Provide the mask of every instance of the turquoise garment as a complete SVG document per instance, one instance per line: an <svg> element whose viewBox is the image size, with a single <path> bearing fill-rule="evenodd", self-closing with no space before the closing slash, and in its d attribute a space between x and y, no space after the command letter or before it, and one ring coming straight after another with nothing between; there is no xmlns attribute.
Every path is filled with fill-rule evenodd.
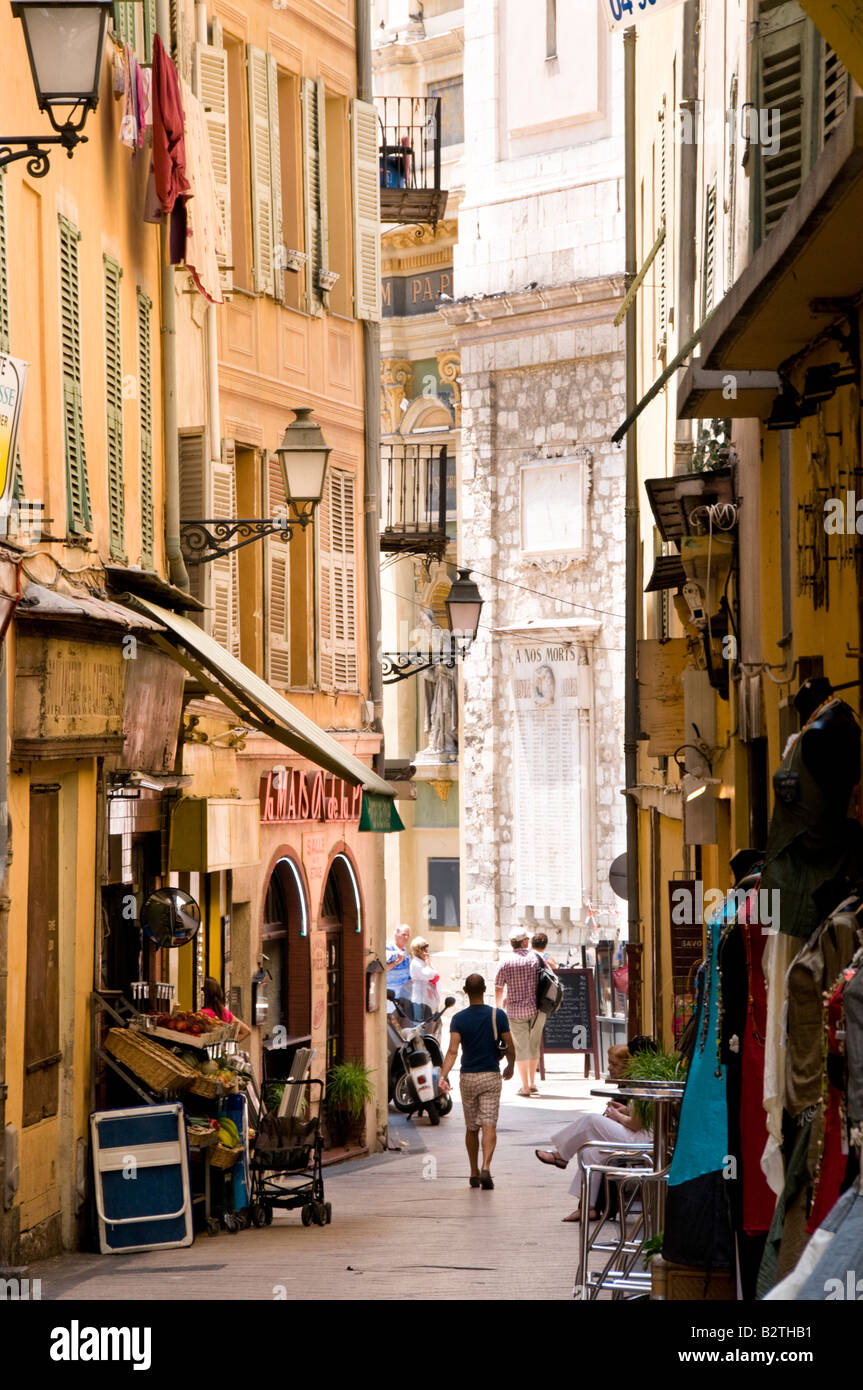
<svg viewBox="0 0 863 1390"><path fill-rule="evenodd" d="M736 905L732 898L731 911L727 900L708 920L705 974L696 1024L695 1047L688 1071L676 1142L668 1179L668 1187L677 1186L699 1177L722 1170L728 1161L729 1148L725 1067L718 1061L719 1010L720 1004L718 959L719 943L723 925L735 915Z"/></svg>

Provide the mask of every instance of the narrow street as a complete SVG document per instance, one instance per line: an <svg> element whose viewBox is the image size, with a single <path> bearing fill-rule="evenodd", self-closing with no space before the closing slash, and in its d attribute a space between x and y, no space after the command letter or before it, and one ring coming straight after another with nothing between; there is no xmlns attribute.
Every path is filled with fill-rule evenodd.
<svg viewBox="0 0 863 1390"><path fill-rule="evenodd" d="M527 1100L515 1097L516 1080L505 1084L494 1173L495 1191L470 1190L459 1099L450 1115L434 1130L425 1118L409 1121L390 1110L390 1143L404 1148L325 1170L326 1197L334 1205L332 1226L302 1228L299 1212L276 1212L272 1227L210 1238L201 1235L190 1248L129 1256L69 1255L31 1265L28 1276L41 1279L43 1300L110 1300L241 1299L245 1300L394 1299L441 1300L570 1299L577 1262L577 1226L561 1222L575 1204L568 1192L570 1176L539 1164L533 1154L576 1108L602 1109L603 1102L588 1095L595 1082L582 1080L582 1060L552 1059L541 1099Z"/></svg>

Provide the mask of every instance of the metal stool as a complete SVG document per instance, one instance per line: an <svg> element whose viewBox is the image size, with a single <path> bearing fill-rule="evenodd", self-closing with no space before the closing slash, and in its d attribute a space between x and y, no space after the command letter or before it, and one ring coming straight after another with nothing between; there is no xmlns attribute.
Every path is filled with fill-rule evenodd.
<svg viewBox="0 0 863 1390"><path fill-rule="evenodd" d="M656 1208L650 1184L661 1176L664 1182L665 1172L657 1174L653 1165L653 1150L642 1144L586 1142L578 1151L577 1159L582 1175L582 1212L579 1267L573 1292L573 1298L594 1301L602 1288L610 1290L615 1298L629 1292L642 1294L649 1291L649 1273L634 1269L648 1233L654 1224L652 1217ZM599 1237L606 1225L612 1225L607 1209L591 1230L589 1218L591 1177L601 1173L608 1185L614 1185L618 1202L619 1235L611 1241L601 1241ZM585 1149L598 1150L612 1161L600 1164L584 1164L583 1153ZM601 1271L589 1271L589 1259L592 1252L602 1252L608 1257ZM632 1212L638 1198L642 1205L639 1213ZM636 1215L631 1232L629 1224L630 1215Z"/></svg>

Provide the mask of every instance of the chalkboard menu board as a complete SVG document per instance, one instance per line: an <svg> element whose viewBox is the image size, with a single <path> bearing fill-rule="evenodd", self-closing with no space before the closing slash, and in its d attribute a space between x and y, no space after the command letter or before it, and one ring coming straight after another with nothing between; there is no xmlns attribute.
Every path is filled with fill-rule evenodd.
<svg viewBox="0 0 863 1390"><path fill-rule="evenodd" d="M563 968L557 972L564 989L562 1008L547 1018L543 1038L543 1048L545 1053L593 1053L597 1075L599 1074L594 979L593 968Z"/></svg>

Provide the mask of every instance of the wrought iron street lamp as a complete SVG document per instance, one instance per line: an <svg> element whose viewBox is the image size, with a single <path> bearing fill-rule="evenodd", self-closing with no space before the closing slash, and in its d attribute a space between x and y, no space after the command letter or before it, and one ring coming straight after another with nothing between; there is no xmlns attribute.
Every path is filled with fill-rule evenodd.
<svg viewBox="0 0 863 1390"><path fill-rule="evenodd" d="M33 177L44 177L49 169L49 155L45 145L60 145L70 158L76 145L87 140L82 132L88 113L98 106L101 63L107 17L112 8L112 0L12 0L12 15L21 20L39 109L47 113L56 134L25 137L0 137L0 168L18 159L27 159L27 172Z"/></svg>
<svg viewBox="0 0 863 1390"><path fill-rule="evenodd" d="M445 603L449 622L449 630L440 630L441 640L439 648L425 651L417 650L405 653L384 653L382 658L383 684L391 684L440 666L451 670L466 656L477 635L483 600L469 569L460 568Z"/></svg>
<svg viewBox="0 0 863 1390"><path fill-rule="evenodd" d="M180 521L182 547L190 563L203 563L214 560L270 535L278 536L287 543L296 525L304 530L310 523L323 496L327 465L331 449L325 442L320 426L311 419L311 409L303 407L295 409L295 420L288 425L277 451L282 471L289 515L285 513L265 518L218 518Z"/></svg>

